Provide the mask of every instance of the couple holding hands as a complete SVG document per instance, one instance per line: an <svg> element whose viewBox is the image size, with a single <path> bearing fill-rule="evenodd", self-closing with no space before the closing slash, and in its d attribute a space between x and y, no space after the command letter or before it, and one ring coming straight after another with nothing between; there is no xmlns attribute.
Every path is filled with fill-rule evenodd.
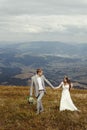
<svg viewBox="0 0 87 130"><path fill-rule="evenodd" d="M37 69L36 74L37 75L34 75L31 79L30 95L30 97L32 97L33 89L34 87L35 98L36 96L37 102L37 114L39 114L44 111L44 109L42 103L42 99L46 91L45 82L54 89L58 89L58 88L62 87L63 90L62 91L61 99L60 104L60 111L68 110L73 111L78 111L78 110L74 104L71 98L70 93L70 89L72 86L72 84L68 78L68 77L65 76L63 80L58 87L54 87L45 77L43 74L43 70L41 69Z"/></svg>

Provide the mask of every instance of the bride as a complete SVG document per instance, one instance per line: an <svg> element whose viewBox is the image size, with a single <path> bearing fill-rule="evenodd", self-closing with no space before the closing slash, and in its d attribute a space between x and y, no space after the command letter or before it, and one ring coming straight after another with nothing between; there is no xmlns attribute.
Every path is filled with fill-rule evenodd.
<svg viewBox="0 0 87 130"><path fill-rule="evenodd" d="M70 93L70 89L72 86L72 84L68 78L68 77L65 76L63 82L61 82L61 83L58 87L54 88L57 89L61 87L62 87L63 91L62 89L62 94L60 104L60 111L67 110L74 111L78 111L78 110L74 104L71 98Z"/></svg>

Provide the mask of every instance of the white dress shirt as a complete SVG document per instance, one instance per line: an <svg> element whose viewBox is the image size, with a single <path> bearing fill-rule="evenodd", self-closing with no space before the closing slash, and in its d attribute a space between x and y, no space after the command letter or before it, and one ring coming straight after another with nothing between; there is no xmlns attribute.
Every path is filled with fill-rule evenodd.
<svg viewBox="0 0 87 130"><path fill-rule="evenodd" d="M44 88L42 82L41 77L38 77L37 79L39 86L39 90L44 90Z"/></svg>

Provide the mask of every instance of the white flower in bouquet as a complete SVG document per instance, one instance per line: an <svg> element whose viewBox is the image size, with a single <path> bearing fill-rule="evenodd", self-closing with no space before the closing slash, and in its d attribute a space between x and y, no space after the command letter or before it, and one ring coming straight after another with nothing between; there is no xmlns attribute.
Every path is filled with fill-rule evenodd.
<svg viewBox="0 0 87 130"><path fill-rule="evenodd" d="M29 97L28 101L30 105L31 104L35 104L35 101L33 97Z"/></svg>

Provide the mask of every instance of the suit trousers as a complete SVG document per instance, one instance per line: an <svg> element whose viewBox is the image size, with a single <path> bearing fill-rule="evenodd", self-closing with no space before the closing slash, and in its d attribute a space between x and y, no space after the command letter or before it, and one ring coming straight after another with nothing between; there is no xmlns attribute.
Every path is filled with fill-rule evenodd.
<svg viewBox="0 0 87 130"><path fill-rule="evenodd" d="M37 98L37 111L38 113L44 110L43 107L42 103L42 99L44 95L44 91L39 91L39 94Z"/></svg>

